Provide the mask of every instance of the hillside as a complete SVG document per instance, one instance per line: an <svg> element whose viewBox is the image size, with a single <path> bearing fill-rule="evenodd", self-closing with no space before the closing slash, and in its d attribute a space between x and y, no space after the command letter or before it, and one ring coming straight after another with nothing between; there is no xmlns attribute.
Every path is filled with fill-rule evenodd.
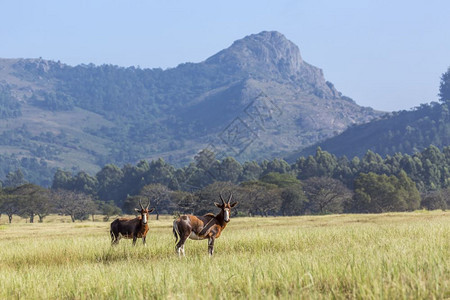
<svg viewBox="0 0 450 300"><path fill-rule="evenodd" d="M300 156L305 156L313 154L318 147L337 156L341 156L345 155L349 158L356 156L361 157L369 150L383 156L388 155L392 155L398 152L406 154L412 154L423 150L431 145L441 148L450 145L450 108L448 102L440 103L435 102L430 104L424 104L418 107L413 110L396 112L387 115L382 118L364 124L352 126L340 134L331 138L308 147L292 154L287 157L287 161L294 161Z"/></svg>
<svg viewBox="0 0 450 300"><path fill-rule="evenodd" d="M179 166L189 162L198 151L209 147L220 157L232 155L240 160L270 158L310 145L341 132L353 124L365 123L381 114L372 109L358 106L354 101L338 92L331 83L325 80L322 70L305 62L301 56L298 47L278 32L261 32L236 41L228 48L199 63L186 63L168 70L154 69L126 68L109 65L96 66L91 64L72 67L62 63L37 59L0 59L0 154L0 178L17 167L23 168L27 179L40 183L57 168L94 172L107 163L121 164L160 157Z"/></svg>

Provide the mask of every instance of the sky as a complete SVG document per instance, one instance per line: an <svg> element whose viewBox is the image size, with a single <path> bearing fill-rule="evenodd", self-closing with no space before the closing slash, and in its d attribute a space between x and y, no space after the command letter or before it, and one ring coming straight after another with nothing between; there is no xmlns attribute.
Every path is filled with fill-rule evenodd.
<svg viewBox="0 0 450 300"><path fill-rule="evenodd" d="M84 63L111 64L122 66L139 66L143 68L172 68L184 62L201 62L221 50L228 47L237 39L266 30L275 30L280 32L299 47L303 60L322 69L327 80L332 82L339 91L355 100L359 105L372 107L381 111L407 110L424 103L438 100L440 78L450 65L450 1L382 0L323 1L319 0L238 1L232 0L223 1L199 0L186 1L120 0L27 0L0 0L0 58L43 58L73 65Z"/></svg>

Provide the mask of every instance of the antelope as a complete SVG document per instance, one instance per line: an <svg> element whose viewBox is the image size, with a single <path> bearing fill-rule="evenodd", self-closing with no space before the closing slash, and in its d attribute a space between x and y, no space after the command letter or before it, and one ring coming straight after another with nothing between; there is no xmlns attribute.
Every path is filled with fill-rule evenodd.
<svg viewBox="0 0 450 300"><path fill-rule="evenodd" d="M182 215L173 222L173 233L175 237L176 249L179 257L185 256L184 246L187 239L199 240L208 239L208 251L210 258L213 254L214 250L214 243L215 239L219 238L222 232L230 220L230 210L239 203L237 202L230 204L232 197L232 193L226 203L220 193L219 195L222 202L221 204L215 202L214 205L218 207L222 210L216 215L209 213L202 216L186 215Z"/></svg>
<svg viewBox="0 0 450 300"><path fill-rule="evenodd" d="M136 243L137 238L142 238L144 246L146 243L146 236L149 229L148 224L149 214L155 209L153 208L149 210L150 200L148 204L144 209L140 199L139 201L140 209L136 208L135 207L135 211L140 213L141 215L135 218L119 218L113 221L110 226L110 233L112 241L111 240L112 245L118 244L121 236L128 239L133 238L133 247Z"/></svg>

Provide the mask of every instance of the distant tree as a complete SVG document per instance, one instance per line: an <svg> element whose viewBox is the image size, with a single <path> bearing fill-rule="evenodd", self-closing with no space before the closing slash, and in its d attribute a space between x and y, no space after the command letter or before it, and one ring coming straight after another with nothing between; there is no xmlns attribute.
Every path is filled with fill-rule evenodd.
<svg viewBox="0 0 450 300"><path fill-rule="evenodd" d="M139 194L140 190L146 185L145 177L150 168L149 163L145 160L140 160L136 166L132 166L131 164L127 164L122 168L123 176L122 184L121 189L121 195L120 199L126 198L128 194L129 195L135 195Z"/></svg>
<svg viewBox="0 0 450 300"><path fill-rule="evenodd" d="M81 193L95 197L97 193L98 187L98 182L96 178L83 171L80 171L73 179L73 183L72 190Z"/></svg>
<svg viewBox="0 0 450 300"><path fill-rule="evenodd" d="M58 169L55 173L53 179L52 186L50 187L54 190L63 189L67 190L71 190L73 187L73 180L74 180L71 172L65 171Z"/></svg>
<svg viewBox="0 0 450 300"><path fill-rule="evenodd" d="M438 190L440 191L432 191L422 195L422 199L421 204L422 207L427 209L428 210L434 210L438 209L445 210L447 209L447 204L444 193L442 190Z"/></svg>
<svg viewBox="0 0 450 300"><path fill-rule="evenodd" d="M141 198L144 205L150 202L150 206L155 208L156 220L159 220L159 215L163 209L172 209L173 207L170 201L170 195L171 191L169 190L167 186L160 184L151 184L143 187L139 194Z"/></svg>
<svg viewBox="0 0 450 300"><path fill-rule="evenodd" d="M439 95L440 99L440 101L445 102L450 102L450 68L448 68L447 72L444 73L441 78Z"/></svg>
<svg viewBox="0 0 450 300"><path fill-rule="evenodd" d="M277 185L258 181L250 181L241 183L239 191L240 191L240 199L243 199L240 203L241 207L240 210L246 210L249 215L252 216L258 214L262 216L267 216L270 214L276 214L280 211L282 203L281 194L281 190Z"/></svg>
<svg viewBox="0 0 450 300"><path fill-rule="evenodd" d="M291 186L281 189L281 197L282 201L280 210L281 214L285 215L299 215L303 214L306 206L307 206L308 200L305 195L302 189L302 185L295 186Z"/></svg>
<svg viewBox="0 0 450 300"><path fill-rule="evenodd" d="M273 172L282 173L286 173L290 171L290 166L285 160L281 159L275 159L273 160L268 162L264 170L264 173L262 174L265 174Z"/></svg>
<svg viewBox="0 0 450 300"><path fill-rule="evenodd" d="M229 196L236 190L237 186L230 182L225 182L217 181L207 186L202 189L195 192L195 198L196 200L194 209L194 213L199 214L203 214L211 212L216 209L214 202L221 203L220 196L221 194L226 202Z"/></svg>
<svg viewBox="0 0 450 300"><path fill-rule="evenodd" d="M193 214L196 200L194 194L184 191L173 191L170 195L171 201L176 204L178 211L179 209L178 213L183 214Z"/></svg>
<svg viewBox="0 0 450 300"><path fill-rule="evenodd" d="M272 184L277 186L280 190L279 191L281 198L281 205L280 210L281 214L286 215L298 215L302 213L307 200L304 193L302 189L302 184L295 176L288 173L283 174L279 173L272 172L262 176L260 181L268 184Z"/></svg>
<svg viewBox="0 0 450 300"><path fill-rule="evenodd" d="M90 214L94 213L97 209L97 207L91 196L83 193L78 192L59 189L60 190L52 190L51 197L57 212L64 215L69 215L73 223L77 220L86 220Z"/></svg>
<svg viewBox="0 0 450 300"><path fill-rule="evenodd" d="M8 173L4 182L4 186L7 187L17 187L26 183L26 181L22 172L20 169L17 169L16 171Z"/></svg>
<svg viewBox="0 0 450 300"><path fill-rule="evenodd" d="M259 178L263 171L261 167L258 163L254 161L249 161L251 162L246 162L242 165L243 169L240 179L239 177L239 182L249 181L253 180L257 180Z"/></svg>
<svg viewBox="0 0 450 300"><path fill-rule="evenodd" d="M372 173L361 173L354 181L355 191L352 203L351 211L360 212L379 213L389 211L403 211L417 209L420 202L420 195L414 183L404 173L399 175L399 178L393 175L389 176Z"/></svg>
<svg viewBox="0 0 450 300"><path fill-rule="evenodd" d="M8 189L4 189L2 194L0 196L0 211L8 216L8 220L10 224L12 221L13 215L19 215L22 210L24 206L23 199L11 193Z"/></svg>
<svg viewBox="0 0 450 300"><path fill-rule="evenodd" d="M134 195L136 196L127 196L127 197L124 202L122 207L123 211L124 212L128 214L135 214L135 208L139 208L139 201L143 201L142 196L138 195Z"/></svg>
<svg viewBox="0 0 450 300"><path fill-rule="evenodd" d="M123 178L124 175L121 169L116 166L112 164L107 164L96 174L96 178L98 183L98 189L97 194L99 198L104 201L109 200L114 200L118 205L122 197L120 191Z"/></svg>
<svg viewBox="0 0 450 300"><path fill-rule="evenodd" d="M37 185L31 184L25 184L11 189L10 194L15 196L22 201L19 202L23 205L21 209L20 214L25 217L29 217L29 222L34 224L34 219L37 214L39 217L39 222L43 222L43 219L49 214L51 209L50 196L49 191L46 189Z"/></svg>
<svg viewBox="0 0 450 300"><path fill-rule="evenodd" d="M351 191L341 182L335 179L328 177L313 177L303 181L303 188L308 201L308 210L312 213L317 213L321 214L328 213L340 213L343 211L344 203L349 202L352 196Z"/></svg>
<svg viewBox="0 0 450 300"><path fill-rule="evenodd" d="M219 167L217 174L217 180L224 181L228 181L233 183L237 183L239 178L241 177L243 170L243 169L240 163L233 158L232 157L228 157L224 159L223 159L221 163L217 166Z"/></svg>
<svg viewBox="0 0 450 300"><path fill-rule="evenodd" d="M175 188L179 188L178 183L175 177L175 168L171 165L166 162L161 158L150 162L148 171L144 174L146 184L156 184L158 183L170 187Z"/></svg>
<svg viewBox="0 0 450 300"><path fill-rule="evenodd" d="M99 202L98 205L100 211L104 216L104 221L108 221L109 220L111 216L118 215L122 214L122 210L117 206L115 204L113 200L106 202Z"/></svg>

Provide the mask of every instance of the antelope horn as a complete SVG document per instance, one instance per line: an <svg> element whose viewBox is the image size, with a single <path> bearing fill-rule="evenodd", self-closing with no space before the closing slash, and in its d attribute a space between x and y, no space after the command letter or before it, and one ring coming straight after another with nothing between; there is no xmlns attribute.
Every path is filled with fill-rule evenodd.
<svg viewBox="0 0 450 300"><path fill-rule="evenodd" d="M139 200L139 204L142 210L143 209L144 209L140 198Z"/></svg>
<svg viewBox="0 0 450 300"><path fill-rule="evenodd" d="M225 204L225 202L220 192L219 194L220 198L222 202L222 204Z"/></svg>
<svg viewBox="0 0 450 300"><path fill-rule="evenodd" d="M146 209L148 209L150 204L150 198L146 207Z"/></svg>
<svg viewBox="0 0 450 300"><path fill-rule="evenodd" d="M230 204L230 202L232 198L232 193L230 193L230 196L227 203Z"/></svg>

